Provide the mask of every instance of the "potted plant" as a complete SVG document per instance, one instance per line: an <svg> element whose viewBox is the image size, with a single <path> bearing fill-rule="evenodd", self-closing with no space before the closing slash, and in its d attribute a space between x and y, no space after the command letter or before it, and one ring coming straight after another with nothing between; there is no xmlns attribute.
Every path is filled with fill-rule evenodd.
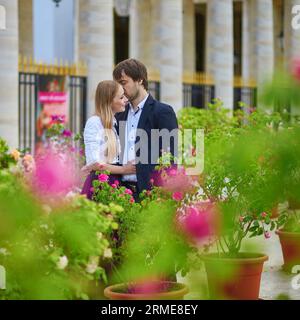
<svg viewBox="0 0 300 320"><path fill-rule="evenodd" d="M264 253L250 253L241 251L244 238L264 235L265 239L270 236L269 231L275 228L275 222L270 219L272 209L275 203L273 197L262 195L261 190L267 187L266 183L272 171L271 167L267 165L268 161L260 158L262 154L269 160L270 155L266 147L267 135L262 135L256 130L241 128L242 132L225 135L220 134L206 141L205 168L199 181L201 187L200 198L205 199L209 203L198 201L192 204L192 209L188 208L188 214L183 210L183 224L198 225L198 230L207 230L208 243L204 245L200 235L196 235L196 243L206 250L202 256L206 269L210 297L216 299L258 299L261 275L263 264L268 258ZM210 232L213 220L206 218L216 216L218 226L214 232ZM207 253L207 248L214 249L214 253Z"/></svg>

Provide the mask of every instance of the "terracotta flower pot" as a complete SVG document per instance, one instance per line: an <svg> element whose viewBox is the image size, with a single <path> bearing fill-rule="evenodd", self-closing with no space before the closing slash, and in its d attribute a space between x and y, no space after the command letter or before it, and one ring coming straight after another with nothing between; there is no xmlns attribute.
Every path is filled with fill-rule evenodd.
<svg viewBox="0 0 300 320"><path fill-rule="evenodd" d="M269 259L266 255L253 253L239 253L236 258L231 258L227 256L220 256L216 253L203 256L207 275L209 294L211 299L245 300L257 300L259 297L259 293L261 277L264 262Z"/></svg>
<svg viewBox="0 0 300 320"><path fill-rule="evenodd" d="M147 293L147 289L141 292L137 291L132 291L128 289L129 285L126 283L117 284L107 287L104 291L104 295L108 298L112 300L181 300L185 297L183 296L189 292L188 287L184 284L175 282L167 281L158 281L154 283L154 285L162 289L156 292L150 289Z"/></svg>
<svg viewBox="0 0 300 320"><path fill-rule="evenodd" d="M282 249L284 261L283 269L289 272L290 272L293 266L296 265L300 265L300 233L292 232L288 232L281 230L277 230L276 233L279 237Z"/></svg>

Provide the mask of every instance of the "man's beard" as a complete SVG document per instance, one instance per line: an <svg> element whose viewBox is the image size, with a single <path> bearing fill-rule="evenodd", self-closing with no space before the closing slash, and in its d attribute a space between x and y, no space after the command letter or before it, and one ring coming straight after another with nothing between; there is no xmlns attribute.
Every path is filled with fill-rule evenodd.
<svg viewBox="0 0 300 320"><path fill-rule="evenodd" d="M139 94L139 90L136 90L135 94L131 96L127 96L127 100L128 99L130 103L134 101L134 100L138 98Z"/></svg>

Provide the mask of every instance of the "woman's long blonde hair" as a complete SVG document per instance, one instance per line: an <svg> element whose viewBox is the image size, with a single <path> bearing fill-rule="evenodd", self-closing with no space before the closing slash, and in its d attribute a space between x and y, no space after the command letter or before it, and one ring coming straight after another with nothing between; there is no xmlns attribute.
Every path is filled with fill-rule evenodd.
<svg viewBox="0 0 300 320"><path fill-rule="evenodd" d="M111 163L118 153L119 152L116 138L115 134L112 129L113 127L113 123L114 115L111 108L113 100L117 93L120 85L116 81L107 80L99 83L96 90L95 99L95 114L100 117L103 125L105 134L107 141L106 140L107 146L107 155L108 163Z"/></svg>

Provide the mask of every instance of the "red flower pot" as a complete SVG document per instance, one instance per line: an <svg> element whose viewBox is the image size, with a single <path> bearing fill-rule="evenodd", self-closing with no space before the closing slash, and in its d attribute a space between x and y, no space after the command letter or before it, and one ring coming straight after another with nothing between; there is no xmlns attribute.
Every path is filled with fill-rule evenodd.
<svg viewBox="0 0 300 320"><path fill-rule="evenodd" d="M290 272L293 266L296 265L300 265L300 233L294 232L288 232L281 230L277 230L276 233L279 237L282 249L284 261L283 269L289 272Z"/></svg>
<svg viewBox="0 0 300 320"><path fill-rule="evenodd" d="M126 283L117 284L107 287L104 291L104 295L108 298L112 300L182 300L189 290L185 284L175 282L167 281L159 281L150 283L150 287L149 288L149 283L146 285L148 289L151 287L151 290L137 290L136 291L132 289L133 286ZM157 293L152 289L157 287ZM138 288L140 289L140 284Z"/></svg>
<svg viewBox="0 0 300 320"><path fill-rule="evenodd" d="M205 265L207 275L209 294L211 299L245 300L257 300L259 297L259 293L261 277L264 262L269 259L266 255L253 253L240 253L234 258L222 255L220 257L217 253L206 255L203 258Z"/></svg>

